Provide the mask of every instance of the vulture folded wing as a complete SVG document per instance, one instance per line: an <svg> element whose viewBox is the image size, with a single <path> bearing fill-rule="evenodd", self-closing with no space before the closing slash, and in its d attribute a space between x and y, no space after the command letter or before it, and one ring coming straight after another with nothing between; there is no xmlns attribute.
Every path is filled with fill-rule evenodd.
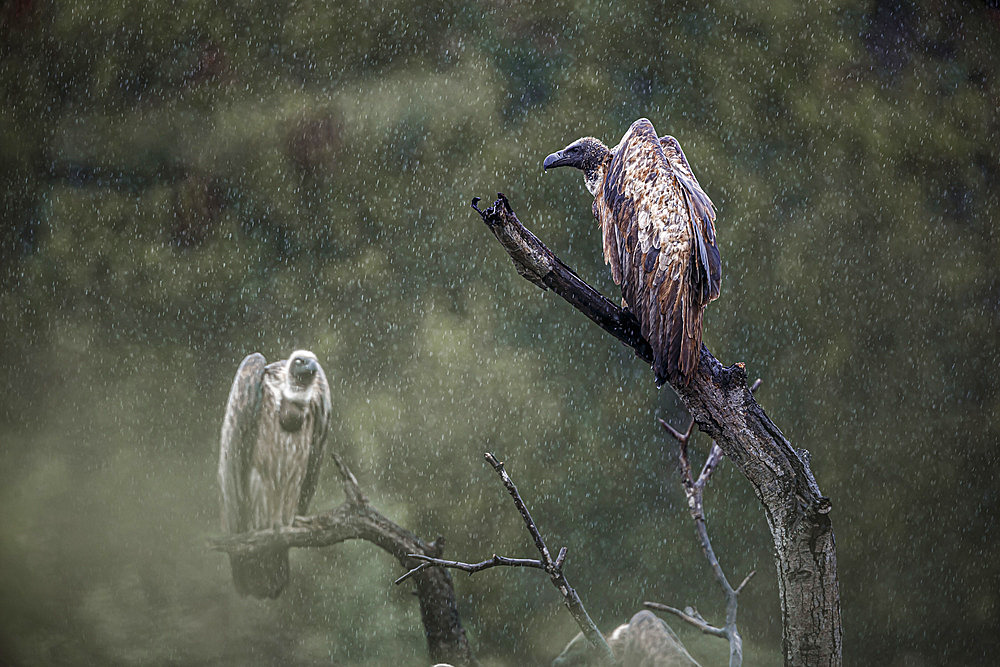
<svg viewBox="0 0 1000 667"><path fill-rule="evenodd" d="M315 383L315 389L310 408L312 416L312 424L310 448L306 472L304 477L297 510L298 515L305 515L315 491L319 476L319 471L324 455L331 411L331 399L329 386L323 370L319 368Z"/></svg>
<svg viewBox="0 0 1000 667"><path fill-rule="evenodd" d="M694 175L679 143L674 137L667 135L659 138L660 145L668 162L673 170L682 189L687 205L696 247L695 257L698 264L691 277L695 288L704 304L718 298L721 284L721 260L716 242L714 222L716 217L714 205L702 188Z"/></svg>
<svg viewBox="0 0 1000 667"><path fill-rule="evenodd" d="M621 282L624 300L640 322L642 332L653 348L655 381L660 385L667 380L686 383L698 364L701 344L701 316L706 300L701 292L691 288L695 283L691 273L701 259L692 260L695 242L691 210L685 187L669 162L651 123L645 119L636 120L615 149L593 207L603 229L606 262L621 268L613 274ZM703 266L711 266L711 254L707 252Z"/></svg>
<svg viewBox="0 0 1000 667"><path fill-rule="evenodd" d="M223 529L231 533L238 533L247 530L249 525L246 476L257 435L258 416L263 390L263 380L266 361L261 354L255 353L246 357L239 366L229 395L221 432L218 474L221 492L222 517Z"/></svg>

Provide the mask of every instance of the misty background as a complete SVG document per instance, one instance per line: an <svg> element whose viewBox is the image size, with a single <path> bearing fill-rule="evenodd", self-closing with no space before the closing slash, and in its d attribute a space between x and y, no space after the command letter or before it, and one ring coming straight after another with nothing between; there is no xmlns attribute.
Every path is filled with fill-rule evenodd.
<svg viewBox="0 0 1000 667"><path fill-rule="evenodd" d="M446 558L532 555L531 538L482 454L489 449L503 459L551 546L568 546L567 574L600 627L608 632L650 600L697 607L709 621L721 622L725 604L694 537L675 467L674 447L655 420L688 421L669 387L657 392L647 365L564 303L521 279L468 202L505 192L521 220L586 280L617 300L580 174L541 171L543 156L586 134L613 145L639 116L677 138L717 210L723 296L706 311L704 342L725 365L745 361L750 378L764 378L757 398L794 446L808 448L821 490L832 499L842 599L845 665L990 665L1000 647L1000 564L991 530L998 513L1000 242L996 229L1000 167L1000 11L995 1L613 3L504 1L156 3L7 0L0 11L0 657L4 664L318 663L373 665L429 663L417 603L395 560L366 542L292 551L292 582L277 602L238 598L226 558L205 545L220 532L215 472L222 411L237 364L252 351L277 361L299 347L315 351L331 383L335 414L330 445L345 456L376 508L426 539L447 537ZM484 665L546 664L577 632L557 593L538 572L496 569L454 578L462 620ZM770 534L748 481L724 462L706 493L709 532L731 581L758 570L739 600L747 665L781 664L781 626ZM694 656L705 665L724 663L727 645L669 619ZM328 464L311 507L316 513L342 502L342 492ZM698 463L709 445L703 435L694 446Z"/></svg>

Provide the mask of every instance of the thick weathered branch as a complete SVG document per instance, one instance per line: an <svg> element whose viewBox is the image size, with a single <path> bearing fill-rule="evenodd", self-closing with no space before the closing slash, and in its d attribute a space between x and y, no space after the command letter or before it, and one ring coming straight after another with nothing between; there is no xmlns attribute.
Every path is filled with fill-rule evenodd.
<svg viewBox="0 0 1000 667"><path fill-rule="evenodd" d="M612 335L635 350L636 355L652 364L652 350L647 341L642 337L638 321L628 312L624 311L582 280L518 221L503 194L498 194L498 201L486 211L481 211L477 208L478 198L473 199L472 206L478 212L511 257L519 274L543 289L551 289Z"/></svg>
<svg viewBox="0 0 1000 667"><path fill-rule="evenodd" d="M786 665L841 665L842 656L842 633L834 535L830 518L831 502L821 494L810 469L807 455L795 450L752 397L742 362L726 368L702 345L699 367L687 387L674 387L700 429L707 433L750 481L763 507L774 542L783 622L783 649ZM512 259L519 273L540 287L552 289L597 324L636 351L637 356L651 363L650 345L642 338L637 320L585 283L520 223L503 194L486 210L476 209Z"/></svg>
<svg viewBox="0 0 1000 667"><path fill-rule="evenodd" d="M494 554L491 558L477 563L469 563L453 561L432 557L422 557L414 554L410 556L425 561L397 579L396 583L403 581L409 577L432 566L459 569L471 573L498 566L529 567L546 570L552 582L563 596L565 604L585 636L598 651L603 661L609 664L614 663L614 655L609 645L587 612L579 596L569 583L561 569L567 554L567 547L561 547L555 560L551 558L551 553L512 480L506 472L503 463L490 453L486 453L485 457L500 477L511 496L542 558L537 560L533 559L514 559L501 557Z"/></svg>
<svg viewBox="0 0 1000 667"><path fill-rule="evenodd" d="M212 549L232 553L247 553L263 548L286 547L324 547L355 539L371 542L394 556L406 568L413 568L420 562L410 554L434 557L441 556L441 537L429 544L387 518L372 506L362 493L355 477L339 457L334 453L334 460L344 486L347 499L343 504L327 512L307 517L296 517L292 526L222 537L209 541ZM450 575L445 569L436 568L420 573L414 578L430 656L433 662L446 662L458 665L477 665L459 618L457 605Z"/></svg>

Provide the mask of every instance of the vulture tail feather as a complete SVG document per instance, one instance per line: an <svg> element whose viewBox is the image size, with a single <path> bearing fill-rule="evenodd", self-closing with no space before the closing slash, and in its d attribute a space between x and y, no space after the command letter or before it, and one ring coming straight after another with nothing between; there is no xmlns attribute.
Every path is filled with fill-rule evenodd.
<svg viewBox="0 0 1000 667"><path fill-rule="evenodd" d="M251 595L256 598L277 598L284 589L289 580L289 558L287 549L280 549L245 555L230 554L231 567L235 586L241 596Z"/></svg>
<svg viewBox="0 0 1000 667"><path fill-rule="evenodd" d="M702 315L705 308L694 295L687 292L682 281L674 281L660 294L659 311L662 318L659 328L652 321L647 324L644 333L650 341L659 341L658 345L653 344L654 354L653 370L658 388L668 381L675 385L687 386L699 366L702 337Z"/></svg>
<svg viewBox="0 0 1000 667"><path fill-rule="evenodd" d="M702 341L702 316L704 312L704 305L689 297L686 301L684 317L685 321L685 330L680 352L679 367L683 386L689 384L691 378L696 372L700 362L700 352Z"/></svg>

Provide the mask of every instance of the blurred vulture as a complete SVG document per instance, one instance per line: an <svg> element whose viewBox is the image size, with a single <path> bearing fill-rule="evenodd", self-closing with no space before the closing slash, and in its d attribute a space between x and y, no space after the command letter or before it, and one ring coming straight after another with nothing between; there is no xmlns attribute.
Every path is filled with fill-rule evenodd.
<svg viewBox="0 0 1000 667"><path fill-rule="evenodd" d="M690 655L668 624L648 610L642 610L635 614L628 623L618 627L607 638L618 664L624 667L698 667L698 663ZM553 662L551 667L584 667L603 664L596 651L582 633L578 633Z"/></svg>
<svg viewBox="0 0 1000 667"><path fill-rule="evenodd" d="M239 366L230 393L222 426L218 474L221 492L223 530L233 534L291 525L295 516L305 514L315 490L329 424L331 404L329 385L315 355L310 351L298 350L289 359L267 365L263 356L257 353L247 356ZM289 580L288 549L279 549L244 555L230 555L232 573L237 592L261 598L276 598Z"/></svg>
<svg viewBox="0 0 1000 667"><path fill-rule="evenodd" d="M672 384L687 385L699 364L702 335L702 315L706 305L720 295L721 264L715 236L715 207L698 183L677 141L671 136L658 137L649 121L641 118L634 123L618 145L610 149L594 137L584 137L544 159L543 169L572 165L583 172L586 187L595 198L593 211L602 228L604 257L622 291L624 303L640 322L642 333L653 349L655 378L658 386L669 380Z"/></svg>

